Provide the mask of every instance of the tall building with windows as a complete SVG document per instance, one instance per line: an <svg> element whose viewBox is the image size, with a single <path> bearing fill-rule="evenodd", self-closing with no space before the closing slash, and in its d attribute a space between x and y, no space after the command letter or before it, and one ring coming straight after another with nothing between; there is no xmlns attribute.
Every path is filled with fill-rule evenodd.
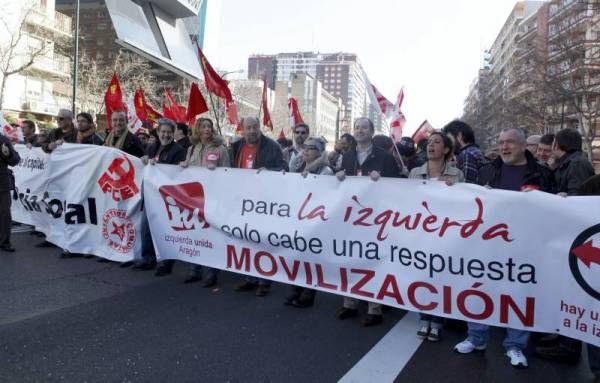
<svg viewBox="0 0 600 383"><path fill-rule="evenodd" d="M11 38L18 43L11 57L6 57L2 59L11 59L10 69L15 69L29 61L31 57L27 52L37 51L43 47L40 54L33 58L33 63L21 72L8 76L4 85L3 100L1 107L7 114L17 117L24 117L28 114L32 114L38 120L50 121L51 117L57 114L59 108L70 107L70 100L61 90L61 84L69 83L71 68L71 60L63 53L66 45L72 37L70 17L56 11L54 0L40 0L29 3L9 0L1 0L0 5L7 30L0 33L0 45L9 46Z"/></svg>

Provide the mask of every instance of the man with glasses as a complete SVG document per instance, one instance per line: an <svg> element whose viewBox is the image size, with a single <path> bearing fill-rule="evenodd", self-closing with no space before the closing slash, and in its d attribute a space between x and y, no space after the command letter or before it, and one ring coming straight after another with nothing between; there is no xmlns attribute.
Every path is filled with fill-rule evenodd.
<svg viewBox="0 0 600 383"><path fill-rule="evenodd" d="M103 138L98 135L95 130L95 125L94 125L92 116L89 113L83 112L77 115L78 136L77 143L83 144L96 145L103 145L104 141Z"/></svg>
<svg viewBox="0 0 600 383"><path fill-rule="evenodd" d="M302 164L303 160L302 152L304 148L304 144L309 135L310 130L309 126L303 123L299 123L294 127L293 132L294 146L289 149L289 168L290 172L296 172Z"/></svg>
<svg viewBox="0 0 600 383"><path fill-rule="evenodd" d="M64 142L71 143L77 143L77 131L73 123L74 115L70 110L64 109L60 109L58 113L57 120L58 127L50 132L48 143L43 145L41 148L47 152L51 152Z"/></svg>

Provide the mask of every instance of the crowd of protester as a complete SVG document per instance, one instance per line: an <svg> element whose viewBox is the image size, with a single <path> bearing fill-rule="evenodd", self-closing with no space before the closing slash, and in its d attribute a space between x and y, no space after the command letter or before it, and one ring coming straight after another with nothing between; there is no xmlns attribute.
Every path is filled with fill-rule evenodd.
<svg viewBox="0 0 600 383"><path fill-rule="evenodd" d="M489 188L524 192L534 190L557 194L564 197L579 195L600 195L600 175L594 175L594 168L582 151L582 138L578 130L564 129L554 134L528 136L519 128L505 129L498 135L496 151L484 155L477 145L473 129L463 121L455 120L416 144L410 137L404 137L395 143L387 136L375 135L373 123L367 117L355 120L352 133L343 134L329 153L326 149L327 141L321 137L311 136L309 125L299 124L293 128L293 140L282 138L276 141L262 134L258 118L248 117L241 119L242 137L227 146L209 118L199 118L192 127L166 119L157 120L156 126L145 122L145 129L134 135L128 130L126 112L114 112L111 117L112 129L105 138L97 134L91 114L81 112L75 116L68 110L61 110L56 118L58 127L51 131L36 132L35 122L25 120L21 125L25 144L29 147L39 147L50 153L64 142L114 147L140 159L145 165L168 164L184 168L196 166L212 169L217 167L296 172L305 177L309 174L335 176L342 183L347 176L366 176L374 182L382 177L420 179L444 182L449 186L463 182L477 184ZM577 362L580 358L583 342L557 335L535 334L522 330L507 328L503 345L511 364L516 367L527 367L528 362L524 352L530 342L535 342L535 353L540 357L563 362ZM14 179L9 168L19 163L19 156L8 139L0 135L0 249L8 252L15 251L10 242L10 190L14 188ZM171 274L175 260L157 261L147 218L145 216L142 225L142 258L135 263L127 262L120 265L138 270L155 270L156 277ZM457 353L466 354L486 349L489 337L489 326L477 323L467 323L467 338L453 347ZM421 314L417 336L432 342L441 341L444 318ZM283 303L292 307L305 308L314 305L316 290L293 286ZM218 270L192 264L185 283L203 282L204 287L214 287L218 282ZM235 287L235 292L253 291L258 297L270 294L271 280L245 276ZM337 319L344 320L359 316L361 301L346 296L336 314ZM383 306L367 301L367 311L360 321L365 326L375 326L383 322ZM588 344L588 357L591 370L600 377L600 350ZM62 256L66 258L80 255L63 251ZM53 246L45 241L41 246Z"/></svg>

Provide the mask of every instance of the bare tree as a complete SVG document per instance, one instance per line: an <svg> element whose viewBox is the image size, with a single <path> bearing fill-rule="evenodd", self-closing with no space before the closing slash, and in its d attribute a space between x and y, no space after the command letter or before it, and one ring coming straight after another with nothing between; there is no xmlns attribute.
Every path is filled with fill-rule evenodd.
<svg viewBox="0 0 600 383"><path fill-rule="evenodd" d="M0 17L0 33L5 37L6 43L0 44L0 73L1 77L0 94L0 109L2 109L4 98L7 80L11 76L23 72L32 66L36 61L47 53L50 44L43 38L36 36L41 36L40 30L41 28L28 22L28 19L33 16L36 9L36 3L32 1L28 1L25 5L20 7L18 16L16 21L7 19L10 15L3 13Z"/></svg>

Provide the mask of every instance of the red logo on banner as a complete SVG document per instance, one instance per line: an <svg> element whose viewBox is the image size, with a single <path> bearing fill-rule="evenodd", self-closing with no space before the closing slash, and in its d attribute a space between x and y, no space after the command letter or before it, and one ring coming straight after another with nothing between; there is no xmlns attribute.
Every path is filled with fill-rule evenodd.
<svg viewBox="0 0 600 383"><path fill-rule="evenodd" d="M98 183L103 193L110 193L114 201L119 201L128 199L140 192L135 182L135 169L131 161L124 155L121 157L115 158L109 166L107 171L102 175L98 181ZM127 163L126 167L123 166Z"/></svg>
<svg viewBox="0 0 600 383"><path fill-rule="evenodd" d="M159 188L159 191L163 199L169 220L173 229L177 231L192 230L199 228L205 229L209 227L204 214L204 204L205 198L202 184L195 182L177 185L166 185Z"/></svg>
<svg viewBox="0 0 600 383"><path fill-rule="evenodd" d="M123 210L110 209L103 215L102 224L102 233L103 237L107 242L110 248L121 253L127 253L132 250L136 239L136 233L135 226L131 220L127 216L127 212Z"/></svg>

